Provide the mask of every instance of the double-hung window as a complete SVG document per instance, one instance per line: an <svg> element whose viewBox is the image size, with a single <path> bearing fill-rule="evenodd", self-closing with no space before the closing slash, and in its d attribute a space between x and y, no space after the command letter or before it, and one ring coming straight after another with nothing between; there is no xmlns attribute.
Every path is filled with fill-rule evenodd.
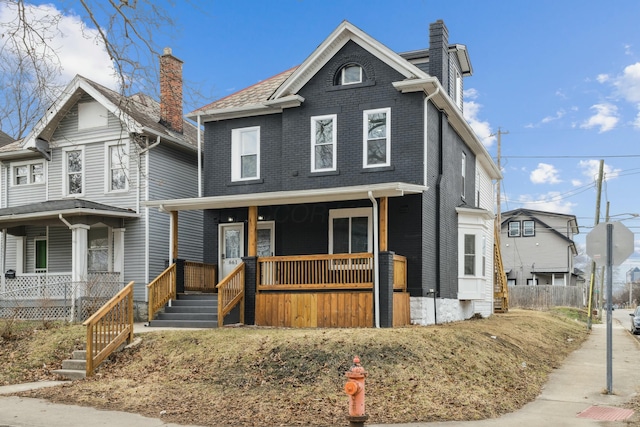
<svg viewBox="0 0 640 427"><path fill-rule="evenodd" d="M324 116L311 117L311 172L332 171L336 170L337 134L337 115L328 115Z"/></svg>
<svg viewBox="0 0 640 427"><path fill-rule="evenodd" d="M476 246L475 248L476 236L473 234L464 234L464 275L476 275Z"/></svg>
<svg viewBox="0 0 640 427"><path fill-rule="evenodd" d="M107 192L113 192L126 191L128 188L128 158L126 144L113 144L111 145L107 145L107 157L109 160L107 181Z"/></svg>
<svg viewBox="0 0 640 427"><path fill-rule="evenodd" d="M524 220L526 221L522 221L522 236L524 237L528 237L535 236L535 222L532 220Z"/></svg>
<svg viewBox="0 0 640 427"><path fill-rule="evenodd" d="M352 209L340 209L330 210L329 215L329 253L333 254L342 253L356 253L369 252L372 248L372 208L354 208Z"/></svg>
<svg viewBox="0 0 640 427"><path fill-rule="evenodd" d="M68 196L76 196L84 194L84 154L82 149L74 149L65 149L63 152L64 162L63 166L64 172L63 183L64 181L64 194Z"/></svg>
<svg viewBox="0 0 640 427"><path fill-rule="evenodd" d="M508 223L508 237L519 237L520 235L520 222L518 221L512 221Z"/></svg>
<svg viewBox="0 0 640 427"><path fill-rule="evenodd" d="M22 163L18 164L13 167L13 185L23 185L44 183L44 162L37 162L35 163Z"/></svg>
<svg viewBox="0 0 640 427"><path fill-rule="evenodd" d="M463 152L461 158L461 196L464 200L465 197L466 183L466 153Z"/></svg>
<svg viewBox="0 0 640 427"><path fill-rule="evenodd" d="M260 175L260 127L247 127L249 128L232 129L232 181L237 181L258 179Z"/></svg>
<svg viewBox="0 0 640 427"><path fill-rule="evenodd" d="M363 167L366 168L386 166L390 166L390 117L391 113L390 108L383 108L385 109L367 110L363 111L363 131L364 135L363 148Z"/></svg>
<svg viewBox="0 0 640 427"><path fill-rule="evenodd" d="M91 227L88 232L88 259L87 268L89 272L109 272L109 229L106 227Z"/></svg>

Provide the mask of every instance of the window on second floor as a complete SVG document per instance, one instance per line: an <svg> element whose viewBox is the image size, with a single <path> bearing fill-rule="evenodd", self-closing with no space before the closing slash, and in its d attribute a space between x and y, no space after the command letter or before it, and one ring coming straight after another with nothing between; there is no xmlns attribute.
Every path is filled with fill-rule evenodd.
<svg viewBox="0 0 640 427"><path fill-rule="evenodd" d="M508 223L508 236L511 237L519 237L520 235L520 222L518 221L512 221Z"/></svg>
<svg viewBox="0 0 640 427"><path fill-rule="evenodd" d="M522 236L527 237L531 236L535 236L535 222L532 220L524 220L526 221L522 221Z"/></svg>
<svg viewBox="0 0 640 427"><path fill-rule="evenodd" d="M24 185L44 183L45 181L44 166L44 162L33 162L29 163L24 163L18 164L13 167L13 176L12 185Z"/></svg>
<svg viewBox="0 0 640 427"><path fill-rule="evenodd" d="M463 152L461 158L461 196L464 200L465 197L466 183L466 153Z"/></svg>
<svg viewBox="0 0 640 427"><path fill-rule="evenodd" d="M391 146L390 137L390 108L383 108L385 109L367 110L363 112L364 121L363 166L365 168L388 166L390 165L390 150Z"/></svg>
<svg viewBox="0 0 640 427"><path fill-rule="evenodd" d="M329 115L325 116L311 117L311 168L312 172L327 171L331 171L336 170L337 116L335 115Z"/></svg>
<svg viewBox="0 0 640 427"><path fill-rule="evenodd" d="M363 80L363 74L362 67L356 64L348 64L341 69L340 74L340 84L345 85L361 83Z"/></svg>
<svg viewBox="0 0 640 427"><path fill-rule="evenodd" d="M232 129L232 181L237 181L257 179L260 177L260 127L250 127L246 128Z"/></svg>
<svg viewBox="0 0 640 427"><path fill-rule="evenodd" d="M107 184L106 192L115 192L126 191L128 188L128 161L127 148L125 144L113 144L111 145L107 145L107 157L109 162L106 180Z"/></svg>
<svg viewBox="0 0 640 427"><path fill-rule="evenodd" d="M84 154L82 149L65 149L63 152L64 161L63 170L64 195L69 196L75 196L82 195L84 191Z"/></svg>

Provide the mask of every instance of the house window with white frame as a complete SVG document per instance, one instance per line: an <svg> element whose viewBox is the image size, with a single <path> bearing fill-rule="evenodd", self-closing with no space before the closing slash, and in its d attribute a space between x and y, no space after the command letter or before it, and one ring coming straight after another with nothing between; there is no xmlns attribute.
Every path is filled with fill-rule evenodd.
<svg viewBox="0 0 640 427"><path fill-rule="evenodd" d="M107 183L107 192L115 192L126 191L128 188L128 157L125 144L114 144L107 146L107 154L109 161Z"/></svg>
<svg viewBox="0 0 640 427"><path fill-rule="evenodd" d="M64 150L64 177L65 195L72 196L82 195L84 191L84 155L83 150L79 149Z"/></svg>
<svg viewBox="0 0 640 427"><path fill-rule="evenodd" d="M476 249L475 245L476 237L474 234L464 234L464 275L476 275Z"/></svg>
<svg viewBox="0 0 640 427"><path fill-rule="evenodd" d="M91 227L88 231L88 251L87 270L90 272L109 272L109 229L106 227Z"/></svg>
<svg viewBox="0 0 640 427"><path fill-rule="evenodd" d="M362 83L363 79L363 72L362 67L356 64L348 64L341 69L340 74L340 81L341 85L346 85Z"/></svg>
<svg viewBox="0 0 640 427"><path fill-rule="evenodd" d="M524 237L528 237L535 236L535 222L532 220L524 220L526 221L522 221L522 236Z"/></svg>
<svg viewBox="0 0 640 427"><path fill-rule="evenodd" d="M329 253L333 254L344 253L355 253L370 252L372 245L372 208L354 208L352 209L332 209L329 213Z"/></svg>
<svg viewBox="0 0 640 427"><path fill-rule="evenodd" d="M520 235L520 222L518 221L510 221L508 224L508 237L519 237Z"/></svg>
<svg viewBox="0 0 640 427"><path fill-rule="evenodd" d="M383 108L385 109L367 110L363 112L364 121L363 134L364 132L363 155L363 167L366 168L386 166L390 166L390 149L391 145L390 136L390 117L391 113L390 108Z"/></svg>
<svg viewBox="0 0 640 427"><path fill-rule="evenodd" d="M13 179L12 181L13 185L19 185L40 184L45 182L44 167L44 162L31 162L29 163L22 163L18 164L13 167Z"/></svg>
<svg viewBox="0 0 640 427"><path fill-rule="evenodd" d="M461 158L461 196L464 200L465 197L466 183L466 153L463 152Z"/></svg>
<svg viewBox="0 0 640 427"><path fill-rule="evenodd" d="M247 127L249 128L232 129L232 181L237 181L258 179L260 175L260 127Z"/></svg>
<svg viewBox="0 0 640 427"><path fill-rule="evenodd" d="M311 172L332 171L336 170L336 156L337 152L336 148L337 138L337 115L328 115L324 116L311 117Z"/></svg>

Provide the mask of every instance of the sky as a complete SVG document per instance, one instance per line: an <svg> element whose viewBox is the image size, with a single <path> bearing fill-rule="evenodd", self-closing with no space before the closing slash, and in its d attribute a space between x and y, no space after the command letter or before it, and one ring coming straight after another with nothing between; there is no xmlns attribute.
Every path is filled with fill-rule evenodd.
<svg viewBox="0 0 640 427"><path fill-rule="evenodd" d="M302 63L313 50L345 19L397 53L428 47L428 25L441 18L449 29L449 42L467 46L474 74L464 79L465 116L495 161L498 156L498 136L500 131L500 163L504 177L501 183L501 211L524 208L576 215L581 232L574 239L584 253L586 236L596 223L596 184L599 161L605 161L605 179L602 189L600 221L604 221L608 202L612 220L619 220L635 234L635 253L620 269L640 266L640 219L630 215L640 213L640 33L640 2L633 0L596 1L592 0L460 0L456 1L412 0L190 0L171 2L160 0L174 20L175 26L158 30L154 41L161 47L171 47L174 55L182 60L186 91L199 94L195 102L188 96L185 113ZM109 86L108 57L90 38L77 36L83 16L73 0L37 2L45 13L61 13L65 30L59 44L66 80L78 73Z"/></svg>

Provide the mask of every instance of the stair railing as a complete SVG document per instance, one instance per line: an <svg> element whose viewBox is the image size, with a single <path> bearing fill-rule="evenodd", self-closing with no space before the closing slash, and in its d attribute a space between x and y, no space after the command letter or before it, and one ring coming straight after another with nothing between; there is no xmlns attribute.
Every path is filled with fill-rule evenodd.
<svg viewBox="0 0 640 427"><path fill-rule="evenodd" d="M155 279L147 285L148 295L148 320L152 321L155 315L169 300L176 299L176 264L174 263L166 269Z"/></svg>
<svg viewBox="0 0 640 427"><path fill-rule="evenodd" d="M244 323L244 295L245 273L245 263L241 262L238 266L217 285L218 293L218 325L220 326L224 324L224 317L238 304L240 304L240 323Z"/></svg>
<svg viewBox="0 0 640 427"><path fill-rule="evenodd" d="M86 376L92 376L95 368L107 357L125 342L131 343L133 339L133 291L134 283L133 280L83 323L87 330L86 355Z"/></svg>

